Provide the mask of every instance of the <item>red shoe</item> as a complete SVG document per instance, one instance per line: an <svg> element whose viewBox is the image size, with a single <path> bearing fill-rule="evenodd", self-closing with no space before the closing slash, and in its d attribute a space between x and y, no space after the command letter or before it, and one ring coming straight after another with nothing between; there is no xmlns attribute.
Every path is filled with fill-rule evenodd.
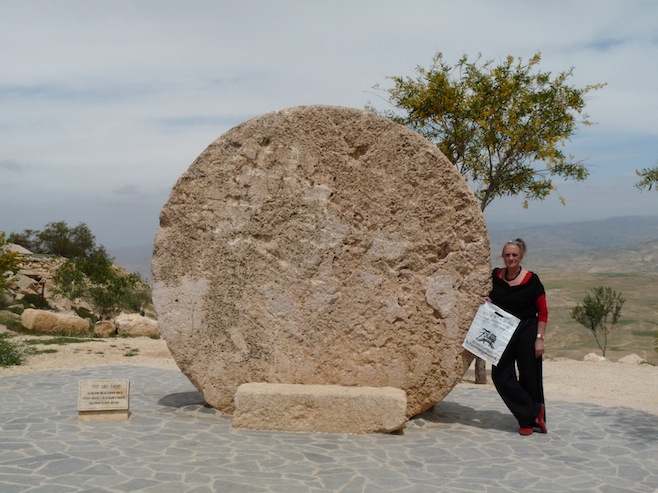
<svg viewBox="0 0 658 493"><path fill-rule="evenodd" d="M544 420L545 412L545 405L541 404L540 410L538 415L535 421L537 426L540 430L541 433L546 434L547 432L547 428Z"/></svg>
<svg viewBox="0 0 658 493"><path fill-rule="evenodd" d="M519 430L520 435L527 436L533 434L533 429L530 427L521 427Z"/></svg>

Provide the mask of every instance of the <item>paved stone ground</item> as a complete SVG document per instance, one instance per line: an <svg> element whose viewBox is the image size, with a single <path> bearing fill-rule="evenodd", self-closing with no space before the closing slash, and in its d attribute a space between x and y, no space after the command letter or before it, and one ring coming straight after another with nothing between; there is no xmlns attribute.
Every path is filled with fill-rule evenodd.
<svg viewBox="0 0 658 493"><path fill-rule="evenodd" d="M406 492L602 492L658 492L658 417L633 410L604 408L595 405L549 402L547 406L549 435L519 436L515 421L492 389L456 389L432 410L410 421L402 434L364 436L259 432L232 429L230 419L205 406L200 395L179 371L130 366L109 366L70 371L40 373L0 378L0 493L155 492L159 493L272 492L341 492L345 493ZM77 395L79 379L130 379L132 416L126 422L86 422L77 420Z"/></svg>

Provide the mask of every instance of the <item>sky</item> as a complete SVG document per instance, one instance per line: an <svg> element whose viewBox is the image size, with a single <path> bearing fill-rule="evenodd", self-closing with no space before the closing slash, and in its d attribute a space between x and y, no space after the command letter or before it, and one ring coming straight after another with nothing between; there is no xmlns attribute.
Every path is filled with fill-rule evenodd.
<svg viewBox="0 0 658 493"><path fill-rule="evenodd" d="M572 86L607 83L604 89L588 93L586 112L595 125L580 128L564 149L590 167L590 177L584 182L556 183L565 205L554 195L523 210L521 199L499 199L484 211L487 222L514 225L581 221L632 215L657 215L658 190L638 191L635 170L654 166L658 159L658 4L655 0L265 0L57 0L0 0L0 231L42 230L49 222L64 221L72 227L85 222L99 243L109 248L153 244L159 213L177 179L210 143L236 125L258 115L297 105L324 104L363 108L369 103L382 110L389 108L382 93L373 89L376 84L389 88L388 75L414 76L416 67L429 66L437 51L452 65L463 55L501 62L508 54L525 60L540 51L540 70L556 73L573 68Z"/></svg>

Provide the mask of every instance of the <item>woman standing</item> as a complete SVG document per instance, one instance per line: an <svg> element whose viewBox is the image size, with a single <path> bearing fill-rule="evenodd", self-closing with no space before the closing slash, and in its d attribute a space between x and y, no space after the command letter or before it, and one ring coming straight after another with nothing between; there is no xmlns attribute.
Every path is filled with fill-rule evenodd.
<svg viewBox="0 0 658 493"><path fill-rule="evenodd" d="M484 297L482 301L489 301L521 319L520 323L498 363L492 369L492 379L499 394L519 423L519 434L528 435L533 434L533 427L546 434L545 411L542 377L542 358L544 351L544 341L548 317L545 290L538 276L533 272L523 269L521 262L526 252L526 243L520 238L506 242L501 253L506 267L493 269L493 288L488 297ZM515 367L518 366L518 378Z"/></svg>

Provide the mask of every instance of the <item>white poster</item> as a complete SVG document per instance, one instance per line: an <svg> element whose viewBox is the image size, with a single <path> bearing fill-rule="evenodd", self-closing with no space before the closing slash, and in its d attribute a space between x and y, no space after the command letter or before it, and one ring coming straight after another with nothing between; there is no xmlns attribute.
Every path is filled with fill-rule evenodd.
<svg viewBox="0 0 658 493"><path fill-rule="evenodd" d="M462 346L475 355L494 365L498 363L514 332L520 323L520 319L489 302L486 302L481 305L476 314Z"/></svg>

